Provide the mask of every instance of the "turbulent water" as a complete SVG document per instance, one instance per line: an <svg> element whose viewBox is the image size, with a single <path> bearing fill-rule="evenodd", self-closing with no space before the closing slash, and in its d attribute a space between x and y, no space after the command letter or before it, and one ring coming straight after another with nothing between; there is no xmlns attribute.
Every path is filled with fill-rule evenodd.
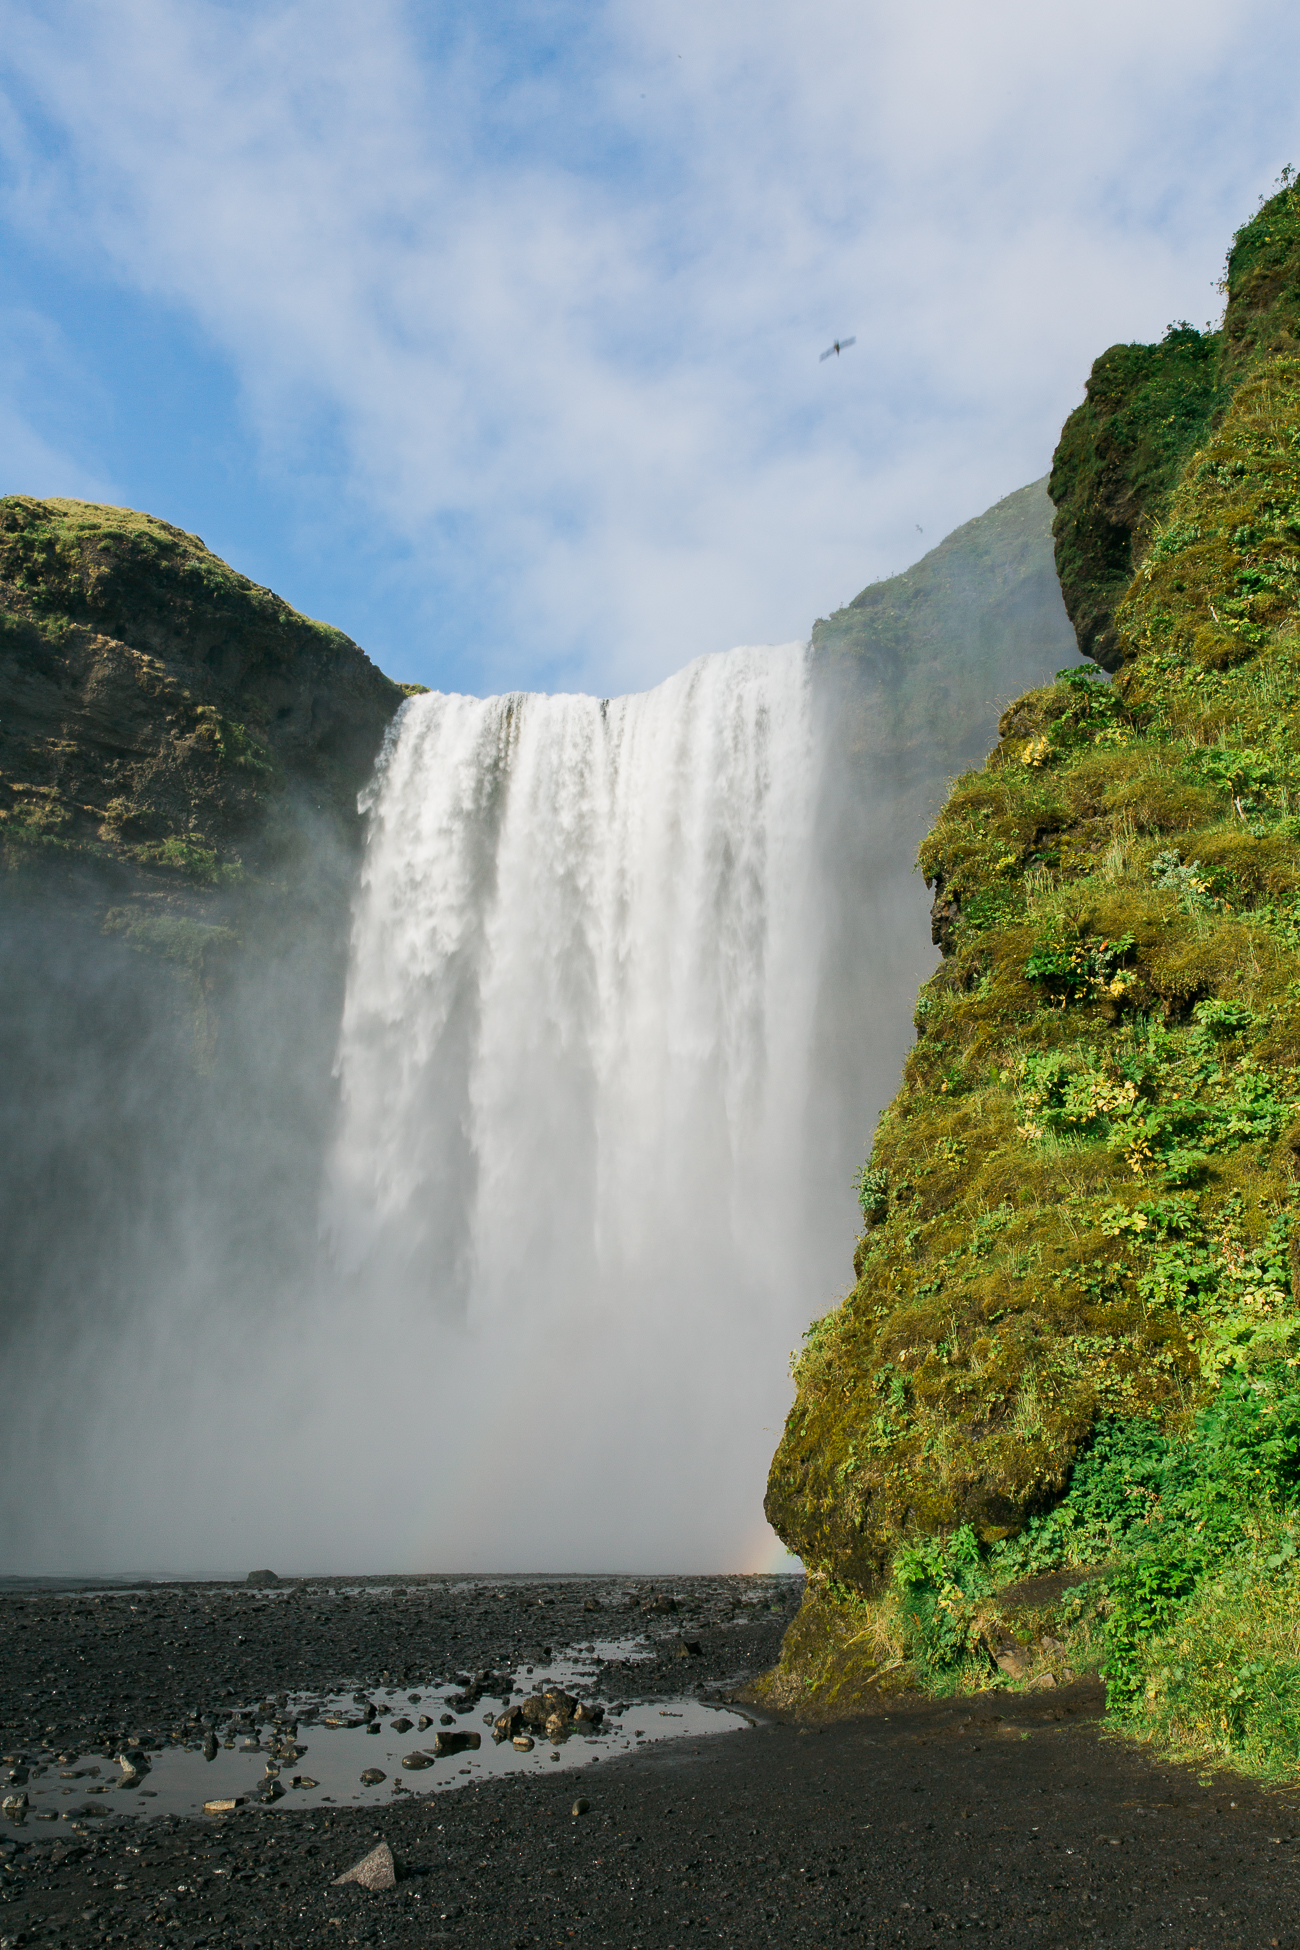
<svg viewBox="0 0 1300 1950"><path fill-rule="evenodd" d="M327 1223L348 1294L400 1296L405 1321L423 1343L438 1322L435 1362L469 1394L453 1408L454 1444L430 1433L442 1480L500 1532L493 1505L524 1511L533 1525L561 1498L572 1552L575 1513L587 1511L602 1562L630 1532L664 1562L698 1555L702 1499L717 1562L759 1547L762 1467L782 1404L787 1337L810 1310L805 1156L825 905L815 855L814 743L806 655L796 646L707 657L640 697L426 695L408 702L377 770L341 1038L342 1129L331 1176Z"/></svg>
<svg viewBox="0 0 1300 1950"><path fill-rule="evenodd" d="M792 1272L821 907L811 878L810 730L805 669L798 653L762 650L703 660L649 694L610 701L578 696L422 697L409 704L377 778L342 1036L343 1132L335 1175L340 1248L350 1262L415 1286L441 1314L481 1330L627 1314L633 1294L689 1338L690 1314L677 1296L720 1274L759 1294Z"/></svg>

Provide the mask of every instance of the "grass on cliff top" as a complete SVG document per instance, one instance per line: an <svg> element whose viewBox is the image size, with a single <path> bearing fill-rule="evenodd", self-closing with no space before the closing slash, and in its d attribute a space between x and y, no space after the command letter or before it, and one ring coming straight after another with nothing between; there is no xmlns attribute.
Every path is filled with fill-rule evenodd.
<svg viewBox="0 0 1300 1950"><path fill-rule="evenodd" d="M351 641L333 626L304 616L271 591L234 571L197 536L157 517L131 509L61 497L0 496L0 580L30 602L37 616L89 620L104 612L104 621L121 626L145 593L138 580L143 573L153 582L161 571L181 597L208 605L227 604L255 616L262 626L316 632L325 643L345 645ZM151 585L147 592L151 605L158 591Z"/></svg>
<svg viewBox="0 0 1300 1950"><path fill-rule="evenodd" d="M917 1005L918 1040L862 1175L864 1230L853 1294L810 1332L796 1368L797 1396L769 1481L768 1516L808 1566L868 1601L925 1540L967 1535L984 1570L1062 1500L1099 1424L1141 1422L1182 1443L1229 1386L1278 1390L1300 1361L1293 1216L1300 1140L1300 361L1283 353L1265 360L1238 389L1219 428L1192 457L1117 616L1127 660L1113 685L1085 667L1022 699L1003 716L1000 744L985 768L959 780L920 857L948 912L949 954ZM1263 1557L1238 1569L1202 1562L1170 1614L1151 1613L1138 1637L1147 1646L1168 1630L1220 1635L1222 1673L1236 1672L1232 1621L1258 1600L1285 1539L1247 1474L1238 1487L1238 1516L1258 1529ZM1194 1746L1218 1710L1210 1660L1183 1667L1171 1652L1164 1679L1142 1666L1144 1722ZM1265 1690L1289 1667L1278 1639Z"/></svg>

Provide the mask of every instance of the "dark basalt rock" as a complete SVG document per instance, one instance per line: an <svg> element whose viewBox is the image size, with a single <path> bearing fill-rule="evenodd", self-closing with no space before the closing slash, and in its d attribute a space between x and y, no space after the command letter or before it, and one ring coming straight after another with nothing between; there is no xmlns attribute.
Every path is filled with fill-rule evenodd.
<svg viewBox="0 0 1300 1950"><path fill-rule="evenodd" d="M954 952L956 931L961 919L960 907L955 898L945 892L941 875L933 881L934 895L930 911L931 925L931 940L946 958Z"/></svg>
<svg viewBox="0 0 1300 1950"><path fill-rule="evenodd" d="M455 1730L438 1732L433 1743L433 1752L440 1757L470 1750L478 1750L481 1746L481 1735L476 1731Z"/></svg>

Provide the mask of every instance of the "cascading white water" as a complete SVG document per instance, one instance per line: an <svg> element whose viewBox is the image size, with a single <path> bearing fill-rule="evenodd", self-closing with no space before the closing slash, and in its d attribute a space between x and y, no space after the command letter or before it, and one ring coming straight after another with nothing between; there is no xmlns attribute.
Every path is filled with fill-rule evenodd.
<svg viewBox="0 0 1300 1950"><path fill-rule="evenodd" d="M804 1164L824 906L815 856L813 740L806 651L793 645L703 658L649 693L605 702L583 696L417 697L405 706L374 780L339 1057L343 1117L329 1191L328 1224L349 1308L376 1309L440 1396L427 1430L424 1545L445 1563L740 1563L761 1550L763 1477L788 1395L784 1356L824 1294L816 1286L826 1243L809 1241Z"/></svg>
<svg viewBox="0 0 1300 1950"><path fill-rule="evenodd" d="M850 1185L910 1040L911 997L934 961L887 769L862 760L834 684L797 645L706 658L639 698L420 696L405 707L373 780L338 1058L337 1118L326 1126L317 1070L276 1072L303 1100L265 1133L241 1102L212 1098L214 1180L167 1180L154 1210L130 1211L132 1258L108 1241L105 1272L123 1288L110 1328L58 1340L41 1322L11 1350L6 1460L23 1522L14 1568L223 1573L268 1563L283 1571L730 1570L780 1561L761 1511L766 1472L792 1392L786 1363L805 1326L845 1291L857 1218ZM302 967L289 956L272 989L259 974L246 993L266 1046ZM298 1197L325 1162L323 1224L313 1249ZM250 1146L265 1182L231 1165L235 1144Z"/></svg>

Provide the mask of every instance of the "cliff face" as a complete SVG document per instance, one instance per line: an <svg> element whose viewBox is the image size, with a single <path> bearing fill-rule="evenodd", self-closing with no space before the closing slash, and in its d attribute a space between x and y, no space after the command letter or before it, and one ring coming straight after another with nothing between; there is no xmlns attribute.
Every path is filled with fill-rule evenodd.
<svg viewBox="0 0 1300 1950"><path fill-rule="evenodd" d="M1024 487L956 530L905 573L871 585L842 610L816 623L812 632L813 672L835 718L837 746L858 775L854 796L874 803L886 799L891 811L891 842L910 856L926 830L953 773L983 760L989 746L989 724L1003 702L1052 673L1072 653L1073 642L1052 563L1051 508L1043 481Z"/></svg>
<svg viewBox="0 0 1300 1950"><path fill-rule="evenodd" d="M1185 323L1173 325L1158 345L1117 344L1096 359L1087 382L1084 401L1064 424L1048 487L1057 509L1054 532L1060 586L1081 653L1113 671L1128 652L1115 618L1115 607L1168 521L1171 498L1190 454L1220 425L1240 380L1262 359L1300 354L1300 257L1293 189L1286 187L1234 236L1222 283L1227 302L1221 330L1201 333Z"/></svg>
<svg viewBox="0 0 1300 1950"><path fill-rule="evenodd" d="M173 1282L178 1305L256 1276L268 1289L310 1261L361 820L355 804L402 694L344 635L299 614L216 559L195 536L130 510L16 496L0 500L0 1068L0 1220L7 1270L0 1336L102 1328L139 1295Z"/></svg>
<svg viewBox="0 0 1300 1950"><path fill-rule="evenodd" d="M355 800L402 694L344 634L299 615L277 597L232 571L193 536L147 515L85 503L0 498L0 839L12 868L22 847L115 869L138 884L216 886L273 863L295 796L346 835L357 827Z"/></svg>
<svg viewBox="0 0 1300 1950"><path fill-rule="evenodd" d="M859 1185L864 1221L850 1297L811 1329L796 1368L797 1394L768 1482L768 1518L815 1575L782 1683L794 1689L888 1641L918 1672L987 1685L998 1640L983 1598L1016 1571L1118 1559L1105 1635L1113 1698L1151 1702L1234 1661L1223 1649L1222 1565L1249 1528L1274 1540L1259 1561L1261 1617L1296 1548L1282 1543L1297 1487L1279 1432L1294 1427L1300 1314L1292 1224L1300 1159L1300 801L1300 357L1292 347L1300 253L1300 196L1288 186L1240 233L1231 260L1228 328L1215 345L1216 403L1178 469L1172 463L1204 401L1205 347L1177 340L1123 365L1158 397L1166 382L1191 403L1165 448L1133 441L1120 475L1140 559L1116 600L1114 535L1075 517L1090 493L1081 456L1104 473L1095 397L1067 425L1052 484L1068 479L1056 541L1079 591L1102 592L1081 637L1120 667L1113 685L1083 666L1011 705L988 763L958 780L920 855L941 899L944 964L922 991L901 1090L882 1118ZM1199 1604L1206 1645L1172 1681L1149 1646ZM1226 1705L1229 1751L1244 1738Z"/></svg>

